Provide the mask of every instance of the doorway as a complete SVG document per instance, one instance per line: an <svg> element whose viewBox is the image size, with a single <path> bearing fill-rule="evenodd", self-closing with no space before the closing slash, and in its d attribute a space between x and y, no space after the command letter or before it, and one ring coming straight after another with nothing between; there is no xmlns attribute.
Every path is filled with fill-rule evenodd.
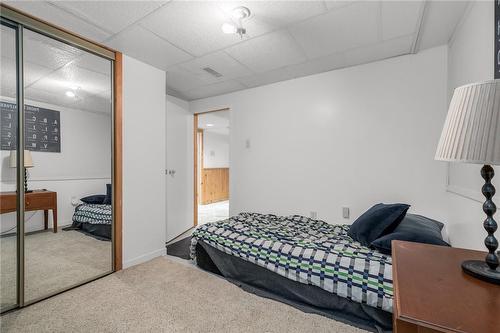
<svg viewBox="0 0 500 333"><path fill-rule="evenodd" d="M229 216L229 202L230 196L229 192L230 170L230 109L222 109L198 114L194 115L194 198L194 226L227 219Z"/></svg>

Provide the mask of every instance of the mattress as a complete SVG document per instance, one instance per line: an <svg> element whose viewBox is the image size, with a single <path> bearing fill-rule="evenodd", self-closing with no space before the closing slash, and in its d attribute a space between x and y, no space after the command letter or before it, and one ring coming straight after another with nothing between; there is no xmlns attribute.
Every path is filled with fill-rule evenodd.
<svg viewBox="0 0 500 333"><path fill-rule="evenodd" d="M110 241L112 237L112 206L103 204L88 204L84 203L76 207L72 220L73 222L71 226L63 228L63 230L77 230L100 240Z"/></svg>
<svg viewBox="0 0 500 333"><path fill-rule="evenodd" d="M104 204L81 204L75 208L75 211L72 220L78 223L103 224L107 224L111 225L112 221L112 206Z"/></svg>
<svg viewBox="0 0 500 333"><path fill-rule="evenodd" d="M196 245L200 241L223 252L266 269L290 280L318 287L339 297L391 313L393 304L392 265L392 258L355 242L347 234L349 225L331 225L326 222L296 215L287 217L267 214L242 213L226 220L199 226L193 233L191 244L191 257L196 260Z"/></svg>
<svg viewBox="0 0 500 333"><path fill-rule="evenodd" d="M392 317L391 313L363 304L350 301L312 285L306 285L286 278L262 267L253 264L240 258L221 251L199 240L196 245L196 265L203 269L222 276L227 280L248 292L285 303L305 312L317 314L372 332L381 333L392 333Z"/></svg>

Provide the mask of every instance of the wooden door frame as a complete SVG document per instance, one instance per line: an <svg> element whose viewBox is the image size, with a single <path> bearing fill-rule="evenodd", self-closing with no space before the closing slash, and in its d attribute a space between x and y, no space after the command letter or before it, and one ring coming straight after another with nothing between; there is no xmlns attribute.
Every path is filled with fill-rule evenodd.
<svg viewBox="0 0 500 333"><path fill-rule="evenodd" d="M121 52L115 52L114 71L113 70L114 102L114 119L113 123L114 131L113 144L114 148L113 163L114 174L113 181L113 192L114 221L113 232L114 248L113 269L115 272L121 270L123 265L122 246L122 221L123 217L122 206L123 174L123 161L122 157L123 149L123 115L122 111L123 105L123 58Z"/></svg>
<svg viewBox="0 0 500 333"><path fill-rule="evenodd" d="M194 199L193 210L194 214L193 219L193 225L195 228L198 224L198 180L199 182L198 175L198 168L200 167L198 164L198 116L202 114L213 113L223 111L230 111L229 107L218 109L208 111L195 113L193 116L193 143L194 147L193 151L194 163L194 193L193 197Z"/></svg>
<svg viewBox="0 0 500 333"><path fill-rule="evenodd" d="M91 40L66 29L26 13L1 2L2 15L24 25L37 32L43 31L43 34L47 35L54 39L79 47L91 53L97 54L110 60L113 64L113 130L113 173L112 177L113 183L113 210L114 216L113 237L113 271L118 271L122 269L122 191L123 183L122 150L123 132L122 125L123 119L122 110L123 106L122 102L123 94L122 86L123 76L123 58L121 53L104 45Z"/></svg>

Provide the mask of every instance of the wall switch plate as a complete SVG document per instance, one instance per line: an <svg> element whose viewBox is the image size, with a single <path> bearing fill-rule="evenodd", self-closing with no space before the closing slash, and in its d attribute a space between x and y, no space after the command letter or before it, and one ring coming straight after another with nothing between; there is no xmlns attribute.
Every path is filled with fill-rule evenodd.
<svg viewBox="0 0 500 333"><path fill-rule="evenodd" d="M350 216L350 211L349 207L342 207L342 214L343 218L348 219Z"/></svg>
<svg viewBox="0 0 500 333"><path fill-rule="evenodd" d="M252 146L251 145L250 139L246 139L245 144L245 148L248 149Z"/></svg>
<svg viewBox="0 0 500 333"><path fill-rule="evenodd" d="M310 218L315 219L317 219L317 212L313 211L311 211L310 214Z"/></svg>

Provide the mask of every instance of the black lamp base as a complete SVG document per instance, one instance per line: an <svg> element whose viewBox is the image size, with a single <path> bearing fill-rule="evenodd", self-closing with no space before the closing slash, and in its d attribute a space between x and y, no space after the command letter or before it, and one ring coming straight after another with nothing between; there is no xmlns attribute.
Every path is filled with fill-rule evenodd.
<svg viewBox="0 0 500 333"><path fill-rule="evenodd" d="M493 270L489 267L485 261L475 260L467 260L462 263L462 268L464 272L476 278L492 283L500 285L500 271L498 268Z"/></svg>

